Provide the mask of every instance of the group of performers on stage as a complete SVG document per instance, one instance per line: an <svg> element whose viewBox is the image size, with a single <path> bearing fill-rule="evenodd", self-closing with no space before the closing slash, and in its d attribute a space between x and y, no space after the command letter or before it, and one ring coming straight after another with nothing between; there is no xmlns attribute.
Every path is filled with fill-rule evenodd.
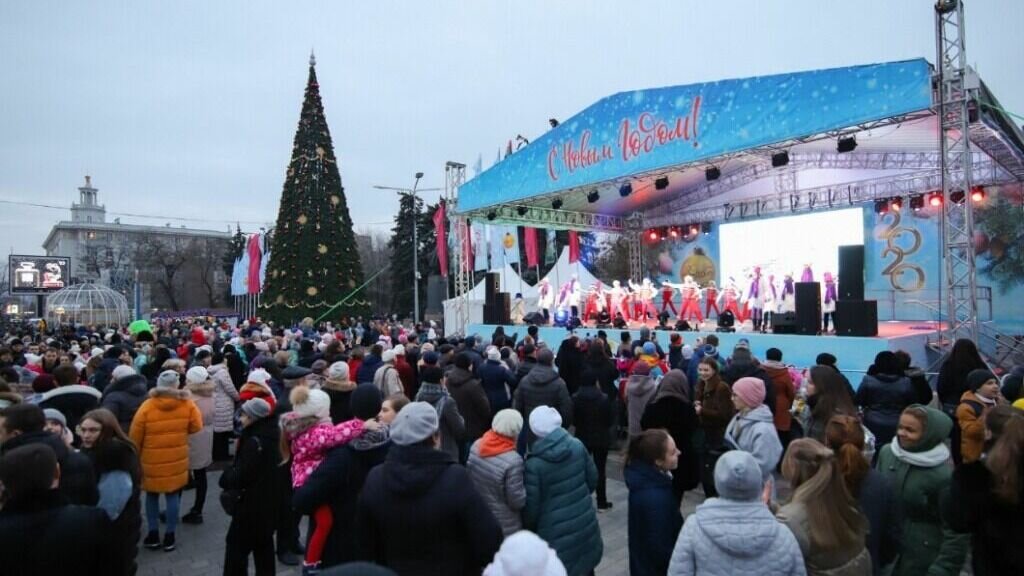
<svg viewBox="0 0 1024 576"><path fill-rule="evenodd" d="M555 312L560 311L572 322L586 324L592 321L599 325L627 326L632 322L664 321L674 317L679 325L684 322L695 329L714 313L716 318L727 312L740 324L750 319L755 331L766 332L772 327L772 314L795 312L795 282L792 274L785 274L780 284L772 274L764 275L760 267L754 267L749 277L749 286L744 290L732 277L720 289L713 280L703 287L690 276L684 276L682 283L662 282L659 287L646 277L638 284L629 279L624 286L617 280L609 287L597 281L587 289L583 287L575 275L556 290L545 277L539 284L537 305L544 323L550 323ZM826 271L822 299L823 333L827 333L834 312L837 293L834 277ZM801 282L813 282L813 272L808 264L801 275ZM676 293L681 295L680 309L676 308ZM654 302L660 295L660 311ZM520 311L524 307L521 301L516 306ZM522 318L522 312L512 315ZM705 304L702 315L701 300Z"/></svg>

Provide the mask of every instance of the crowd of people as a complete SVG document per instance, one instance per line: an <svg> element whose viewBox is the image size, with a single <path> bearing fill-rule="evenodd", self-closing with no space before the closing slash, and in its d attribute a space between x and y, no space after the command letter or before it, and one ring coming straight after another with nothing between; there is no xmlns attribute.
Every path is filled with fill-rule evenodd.
<svg viewBox="0 0 1024 576"><path fill-rule="evenodd" d="M264 574L274 574L278 562L302 567L303 574L592 575L605 554L598 515L618 505L627 507L629 572L635 576L704 574L957 575L969 559L976 575L1023 574L1024 554L1014 543L1024 523L1024 366L997 379L970 340L958 341L940 370L934 392L925 373L903 352L880 352L855 388L831 353L822 353L813 367L786 365L782 349L769 348L759 358L743 338L732 351L720 350L715 334L690 342L673 332L666 348L645 328L634 341L628 332L545 343L533 325L522 333L446 339L429 326L360 319L338 325L275 327L253 319L237 325L197 318L113 327L65 326L55 333L12 328L0 349L0 565L4 574L136 574L139 550L174 552L180 525L202 524L209 498L229 516L223 563L224 575ZM607 491L608 456L621 450L628 502L612 502ZM688 518L681 515L684 495L698 489L705 499Z"/></svg>

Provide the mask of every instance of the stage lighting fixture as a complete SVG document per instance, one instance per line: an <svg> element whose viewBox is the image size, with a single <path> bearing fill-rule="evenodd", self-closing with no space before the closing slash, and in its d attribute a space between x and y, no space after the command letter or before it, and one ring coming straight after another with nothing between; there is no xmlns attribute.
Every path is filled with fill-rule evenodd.
<svg viewBox="0 0 1024 576"><path fill-rule="evenodd" d="M874 207L876 214L884 214L888 212L889 208L889 202L886 200L875 200Z"/></svg>
<svg viewBox="0 0 1024 576"><path fill-rule="evenodd" d="M910 205L911 209L915 212L919 211L924 208L925 204L924 197L922 194L917 194L910 197Z"/></svg>
<svg viewBox="0 0 1024 576"><path fill-rule="evenodd" d="M650 229L647 235L649 240L653 241L657 241L659 239L659 235L656 229Z"/></svg>
<svg viewBox="0 0 1024 576"><path fill-rule="evenodd" d="M632 188L631 184L627 183L621 186L619 190L620 197L625 197L629 196L632 192Z"/></svg>
<svg viewBox="0 0 1024 576"><path fill-rule="evenodd" d="M842 153L851 152L856 149L857 145L856 138L853 136L839 138L837 145L837 152Z"/></svg>
<svg viewBox="0 0 1024 576"><path fill-rule="evenodd" d="M971 188L971 200L976 203L983 201L985 198L985 192L983 188L979 186L976 186Z"/></svg>
<svg viewBox="0 0 1024 576"><path fill-rule="evenodd" d="M551 128L555 128L556 127L560 124L558 120L554 118L550 118L549 121Z"/></svg>
<svg viewBox="0 0 1024 576"><path fill-rule="evenodd" d="M679 229L674 226L669 228L669 236L674 239L679 237L680 233L679 234Z"/></svg>
<svg viewBox="0 0 1024 576"><path fill-rule="evenodd" d="M525 206L518 206L516 210L517 214L520 216L524 216L527 214L528 208Z"/></svg>
<svg viewBox="0 0 1024 576"><path fill-rule="evenodd" d="M666 175L655 179L655 190L663 190L667 188L669 184L669 179Z"/></svg>
<svg viewBox="0 0 1024 576"><path fill-rule="evenodd" d="M712 181L716 180L721 176L721 172L719 168L715 166L711 166L705 170L706 181Z"/></svg>
<svg viewBox="0 0 1024 576"><path fill-rule="evenodd" d="M965 192L962 190L955 190L950 193L950 200L955 204L960 204L964 202L965 196Z"/></svg>
<svg viewBox="0 0 1024 576"><path fill-rule="evenodd" d="M562 308L555 311L553 315L553 325L556 327L566 327L570 320L570 314L568 310Z"/></svg>
<svg viewBox="0 0 1024 576"><path fill-rule="evenodd" d="M496 219L497 215L498 214L494 211L489 211L486 216L489 221L492 221Z"/></svg>
<svg viewBox="0 0 1024 576"><path fill-rule="evenodd" d="M706 235L710 234L712 226L711 222L705 222L701 224L701 229L703 234Z"/></svg>
<svg viewBox="0 0 1024 576"><path fill-rule="evenodd" d="M895 212L901 211L903 202L901 197L895 197L890 202L890 208Z"/></svg>
<svg viewBox="0 0 1024 576"><path fill-rule="evenodd" d="M941 192L934 192L929 195L929 204L933 207L940 207L943 202L943 197Z"/></svg>
<svg viewBox="0 0 1024 576"><path fill-rule="evenodd" d="M594 203L598 201L600 196L599 197L599 193L595 188L594 190L593 190L587 195L587 199L589 203Z"/></svg>
<svg viewBox="0 0 1024 576"><path fill-rule="evenodd" d="M561 199L557 198L552 201L552 208L556 210L561 209L563 205L563 201Z"/></svg>
<svg viewBox="0 0 1024 576"><path fill-rule="evenodd" d="M782 167L787 165L790 160L788 151L782 151L772 155L771 159L773 167Z"/></svg>
<svg viewBox="0 0 1024 576"><path fill-rule="evenodd" d="M700 230L699 226L695 224L693 224L689 226L689 233L692 237L693 236L697 235Z"/></svg>

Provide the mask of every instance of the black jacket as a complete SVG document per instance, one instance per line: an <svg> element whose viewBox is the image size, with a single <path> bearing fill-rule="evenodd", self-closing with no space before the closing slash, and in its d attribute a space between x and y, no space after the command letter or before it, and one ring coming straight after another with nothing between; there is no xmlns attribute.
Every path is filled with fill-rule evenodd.
<svg viewBox="0 0 1024 576"><path fill-rule="evenodd" d="M60 438L50 432L41 431L24 433L9 439L4 443L0 452L5 453L18 447L36 443L45 444L51 447L56 455L60 468L61 474L59 490L61 495L71 504L90 506L95 505L98 500L97 480L91 462L86 455L69 449Z"/></svg>
<svg viewBox="0 0 1024 576"><path fill-rule="evenodd" d="M490 428L492 415L489 401L478 379L471 372L455 366L448 374L446 385L450 395L455 401L460 413L464 418L466 430L464 441L471 443L478 439Z"/></svg>
<svg viewBox="0 0 1024 576"><path fill-rule="evenodd" d="M565 382L571 396L580 388L582 373L584 354L577 347L572 345L567 341L566 345L560 347L555 360L555 364L561 377Z"/></svg>
<svg viewBox="0 0 1024 576"><path fill-rule="evenodd" d="M515 375L517 386L522 380L537 364L536 360L532 357L525 357L523 361L519 362Z"/></svg>
<svg viewBox="0 0 1024 576"><path fill-rule="evenodd" d="M573 403L565 383L559 376L552 367L538 364L519 383L513 401L513 407L521 413L525 423L529 421L530 414L536 406L547 405L558 410L562 418L562 426L568 429L573 423ZM534 437L531 431L528 435L529 441L533 441Z"/></svg>
<svg viewBox="0 0 1024 576"><path fill-rule="evenodd" d="M618 389L617 382L619 378L619 372L614 362L609 359L601 363L587 362L584 366L582 372L582 384L586 385L591 383L597 381L601 391L613 400L617 400L618 396Z"/></svg>
<svg viewBox="0 0 1024 576"><path fill-rule="evenodd" d="M134 447L123 441L111 439L88 451L83 450L93 465L98 480L106 473L116 471L126 471L132 478L132 494L119 515L112 523L111 533L120 563L111 571L112 575L133 576L137 570L136 560L142 525L141 506L141 469L139 460Z"/></svg>
<svg viewBox="0 0 1024 576"><path fill-rule="evenodd" d="M975 576L986 576L1024 574L1024 549L1019 542L1024 526L1024 494L1019 494L1017 505L1012 505L997 500L992 492L993 477L982 460L961 465L953 474L948 513L950 524L955 531L972 534L972 564Z"/></svg>
<svg viewBox="0 0 1024 576"><path fill-rule="evenodd" d="M277 518L277 503L280 499L276 474L280 460L279 443L279 430L276 417L268 416L243 429L239 441L239 447L232 465L224 470L219 481L220 487L225 490L242 490L242 495L239 509L232 519L243 524L252 524L263 530L273 531Z"/></svg>
<svg viewBox="0 0 1024 576"><path fill-rule="evenodd" d="M366 559L388 567L405 576L450 576L477 575L492 560L502 541L501 528L488 507L476 490L467 471L446 454L423 445L403 446L391 446L384 463L370 470L358 500L355 525L360 528L357 535L359 553Z"/></svg>
<svg viewBox="0 0 1024 576"><path fill-rule="evenodd" d="M677 467L672 478L673 490L677 497L681 497L684 491L695 488L700 480L699 454L693 442L693 437L699 427L699 421L692 404L675 397L664 397L648 403L641 419L641 426L643 430L658 428L666 429L673 439L680 454Z"/></svg>
<svg viewBox="0 0 1024 576"><path fill-rule="evenodd" d="M102 393L90 386L82 385L69 385L56 388L44 393L39 402L40 408L44 409L51 408L56 409L64 415L69 429L75 431L82 416L87 412L98 407Z"/></svg>
<svg viewBox="0 0 1024 576"><path fill-rule="evenodd" d="M43 497L28 499L24 502L8 502L0 513L0 557L3 563L0 569L5 576L69 575L80 576L104 576L115 574L120 564L118 551L114 546L108 518L102 510L88 506L66 505L58 491L50 491Z"/></svg>
<svg viewBox="0 0 1024 576"><path fill-rule="evenodd" d="M864 411L863 424L876 436L876 446L884 446L892 441L896 433L900 416L904 409L919 402L919 396L909 377L884 374L865 375L856 393L855 401Z"/></svg>
<svg viewBox="0 0 1024 576"><path fill-rule="evenodd" d="M147 381L143 375L132 375L123 378L107 386L103 393L100 406L109 410L115 415L122 429L125 433L129 431L132 419L143 401L147 398Z"/></svg>
<svg viewBox="0 0 1024 576"><path fill-rule="evenodd" d="M615 418L614 405L614 397L610 398L595 385L584 385L573 395L574 407L575 436L590 450L605 450L609 448L614 431Z"/></svg>
<svg viewBox="0 0 1024 576"><path fill-rule="evenodd" d="M292 503L295 510L302 515L311 515L321 505L329 505L333 516L333 525L324 545L322 560L324 567L355 561L359 557L356 539L358 531L355 524L356 503L369 471L384 461L391 442L360 448L357 442L335 448L328 452L324 460L308 478L305 483L294 491Z"/></svg>
<svg viewBox="0 0 1024 576"><path fill-rule="evenodd" d="M515 390L517 381L515 377L501 361L487 360L481 366L478 372L481 384L487 396L492 414L504 409L511 407L511 395Z"/></svg>

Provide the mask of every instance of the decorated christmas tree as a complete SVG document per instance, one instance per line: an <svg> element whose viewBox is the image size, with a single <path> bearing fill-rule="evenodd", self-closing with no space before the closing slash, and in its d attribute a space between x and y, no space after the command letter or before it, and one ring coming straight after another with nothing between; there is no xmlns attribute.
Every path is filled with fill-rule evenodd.
<svg viewBox="0 0 1024 576"><path fill-rule="evenodd" d="M351 220L329 131L322 105L315 69L315 60L311 55L308 79L302 110L285 179L260 308L262 318L286 325L296 322L307 316L316 319L343 300L343 304L333 309L326 321L362 313L368 308L364 297L354 291L363 284L363 274Z"/></svg>

